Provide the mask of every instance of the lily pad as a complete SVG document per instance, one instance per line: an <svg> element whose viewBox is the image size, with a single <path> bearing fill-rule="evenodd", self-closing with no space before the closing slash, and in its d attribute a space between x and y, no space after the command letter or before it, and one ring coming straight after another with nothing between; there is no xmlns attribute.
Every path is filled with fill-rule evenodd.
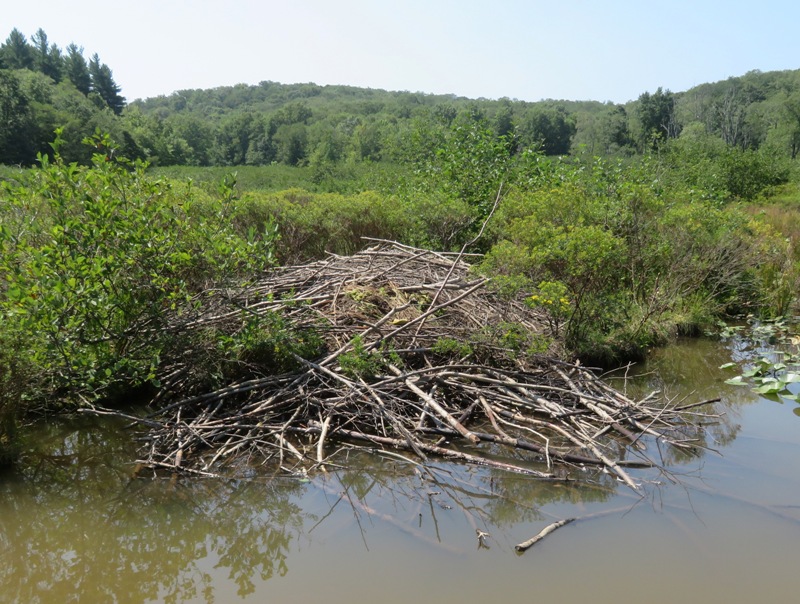
<svg viewBox="0 0 800 604"><path fill-rule="evenodd" d="M785 390L786 386L785 382L777 381L764 382L760 387L752 389L756 392L760 394L776 394Z"/></svg>

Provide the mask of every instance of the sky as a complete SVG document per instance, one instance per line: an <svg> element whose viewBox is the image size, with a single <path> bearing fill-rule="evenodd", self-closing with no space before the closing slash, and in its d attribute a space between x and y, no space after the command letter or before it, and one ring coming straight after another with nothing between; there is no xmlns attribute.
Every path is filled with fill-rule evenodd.
<svg viewBox="0 0 800 604"><path fill-rule="evenodd" d="M128 101L192 89L274 81L286 84L308 82L495 99L504 97L528 101L551 99L626 102L660 87L677 92L755 70L768 71L800 68L800 3L795 0L660 0L295 0L137 0L133 2L86 0L0 0L0 41L16 27L28 38L40 28L63 50L71 41L82 47L87 60L95 53L112 69L114 78Z"/></svg>

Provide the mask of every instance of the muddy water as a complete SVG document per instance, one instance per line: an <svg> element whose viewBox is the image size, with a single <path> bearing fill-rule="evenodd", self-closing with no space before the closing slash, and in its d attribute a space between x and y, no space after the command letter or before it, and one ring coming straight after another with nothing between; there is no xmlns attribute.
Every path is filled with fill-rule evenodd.
<svg viewBox="0 0 800 604"><path fill-rule="evenodd" d="M797 601L800 536L800 422L794 406L760 399L748 389L725 386L720 364L749 355L745 344L691 341L658 353L636 381L617 385L641 393L657 389L686 404L721 396L720 418L709 422L706 449L692 453L651 450L667 464L669 472L635 471L647 494L641 498L604 474L586 473L586 485L552 484L488 470L443 464L424 470L408 459L350 454L347 470L332 467L326 476L286 479L255 473L248 481L131 479L134 442L120 438L117 424L96 421L48 427L34 437L39 446L28 454L29 466L0 477L0 602L314 602L470 602L515 601L616 603L620 601L734 603ZM522 556L513 547L558 518L588 517L561 528ZM475 530L490 534L481 545Z"/></svg>

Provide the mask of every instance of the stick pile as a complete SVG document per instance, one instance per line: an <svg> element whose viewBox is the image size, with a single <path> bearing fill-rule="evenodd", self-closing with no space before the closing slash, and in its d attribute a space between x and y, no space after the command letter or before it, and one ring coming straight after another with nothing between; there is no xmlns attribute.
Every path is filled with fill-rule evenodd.
<svg viewBox="0 0 800 604"><path fill-rule="evenodd" d="M600 465L634 490L640 489L625 468L652 464L642 451L644 440L659 439L678 446L689 446L697 428L652 399L633 401L611 388L587 369L527 350L548 335L545 318L519 300L502 299L487 286L487 280L473 276L464 258L383 241L359 254L274 270L253 287L238 291L218 291L205 297L200 314L175 325L175 329L234 334L255 318L279 317L299 339L305 333L316 333L324 345L316 359L293 354L294 366L278 374L250 367L248 377L208 389L209 377L197 368L203 349L191 350L162 369L161 390L152 403L156 411L142 421L148 428L142 463L149 467L210 474L232 463L275 463L287 471L307 471L331 462L329 455L340 447L361 446L411 452L420 459L445 458L500 468L553 480L564 479L570 465Z"/></svg>

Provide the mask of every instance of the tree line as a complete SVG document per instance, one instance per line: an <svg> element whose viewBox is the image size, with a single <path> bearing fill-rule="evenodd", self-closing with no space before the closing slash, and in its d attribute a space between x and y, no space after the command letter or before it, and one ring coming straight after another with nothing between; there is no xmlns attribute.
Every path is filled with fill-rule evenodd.
<svg viewBox="0 0 800 604"><path fill-rule="evenodd" d="M37 153L51 153L49 144L54 138L55 128L64 128L68 146L67 153L76 160L86 162L90 158L80 145L82 139L98 129L110 128L120 121L125 105L120 86L115 82L112 71L95 53L87 61L83 49L72 42L64 51L49 41L47 34L41 28L28 39L15 27L0 48L0 114L3 124L0 134L0 163L30 165L36 161Z"/></svg>
<svg viewBox="0 0 800 604"><path fill-rule="evenodd" d="M493 100L403 91L395 92L346 86L320 86L312 83L286 85L269 81L203 90L183 90L167 95L126 103L109 67L94 53L89 60L74 42L64 50L51 43L41 28L28 39L15 28L0 47L0 109L4 126L0 133L0 163L28 166L36 162L38 153L53 155L50 146L55 128L61 128L62 158L87 164L92 155L80 141L98 131L110 133L125 156L159 166L256 166L274 164L312 167L319 180L338 166L380 162L393 165L412 165L441 146L467 124L477 124L514 158L531 149L550 156L629 157L667 149L688 165L699 157L716 163L764 165L774 160L795 159L800 151L800 70L763 73L756 71L678 93L660 88L627 103L546 100L531 102L505 98ZM770 175L767 182L784 177Z"/></svg>

